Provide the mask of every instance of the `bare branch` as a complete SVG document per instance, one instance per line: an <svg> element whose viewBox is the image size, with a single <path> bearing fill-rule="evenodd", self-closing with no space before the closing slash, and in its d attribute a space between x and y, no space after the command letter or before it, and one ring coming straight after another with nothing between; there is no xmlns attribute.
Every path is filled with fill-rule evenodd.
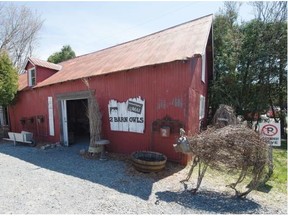
<svg viewBox="0 0 288 216"><path fill-rule="evenodd" d="M37 39L37 35L43 24L43 22L39 16L28 8L24 6L19 7L12 4L0 4L0 18L1 16L0 25L0 50L6 50L9 54L13 62L14 66L20 68L27 57L30 55L34 45Z"/></svg>
<svg viewBox="0 0 288 216"><path fill-rule="evenodd" d="M286 21L287 19L287 1L276 1L270 2L262 1L259 1L255 2L251 2L250 4L254 7L255 13L255 18L264 22L271 22Z"/></svg>

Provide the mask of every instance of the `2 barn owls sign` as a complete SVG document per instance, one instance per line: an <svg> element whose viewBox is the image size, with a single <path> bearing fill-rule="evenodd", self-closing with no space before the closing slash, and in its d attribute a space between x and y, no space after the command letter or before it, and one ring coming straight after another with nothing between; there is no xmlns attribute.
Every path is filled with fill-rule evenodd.
<svg viewBox="0 0 288 216"><path fill-rule="evenodd" d="M108 105L109 119L110 123L110 127L112 131L123 131L139 133L144 133L145 125L145 100L142 100L140 96L136 98L131 98L129 99L125 102L118 102L115 100L110 100Z"/></svg>

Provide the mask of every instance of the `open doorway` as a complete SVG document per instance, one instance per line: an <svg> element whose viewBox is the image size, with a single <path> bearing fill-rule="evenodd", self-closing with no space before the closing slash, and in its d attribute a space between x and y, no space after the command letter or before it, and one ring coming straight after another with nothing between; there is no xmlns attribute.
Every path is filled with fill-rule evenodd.
<svg viewBox="0 0 288 216"><path fill-rule="evenodd" d="M85 140L89 140L90 135L89 124L89 119L87 115L88 99L78 99L76 100L67 100L66 104L67 110L67 121L69 145Z"/></svg>
<svg viewBox="0 0 288 216"><path fill-rule="evenodd" d="M59 110L60 130L60 141L64 146L68 146L74 143L86 143L88 146L90 139L90 122L87 113L88 102L90 101L91 95L91 91L81 91L77 92L72 92L60 94L57 95L58 106Z"/></svg>

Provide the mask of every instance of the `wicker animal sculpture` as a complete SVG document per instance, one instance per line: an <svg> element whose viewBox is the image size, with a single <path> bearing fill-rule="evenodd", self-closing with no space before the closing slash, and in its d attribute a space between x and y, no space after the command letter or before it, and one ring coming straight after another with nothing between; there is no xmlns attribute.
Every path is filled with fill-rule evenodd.
<svg viewBox="0 0 288 216"><path fill-rule="evenodd" d="M213 117L212 121L212 125L217 128L221 128L226 126L229 125L236 125L237 123L237 118L235 114L234 109L230 106L222 104L221 104L217 110L216 111Z"/></svg>
<svg viewBox="0 0 288 216"><path fill-rule="evenodd" d="M199 164L197 184L191 192L196 193L200 186L203 178L209 165L209 167L227 172L235 171L239 171L239 177L234 183L227 185L229 187L235 190L235 195L238 197L244 197L259 186L259 184L267 181L268 176L266 172L267 165L270 163L269 158L269 146L257 133L243 125L238 124L238 126L234 120L235 124L230 125L216 124L216 126L208 128L206 131L194 136L185 136L185 131L180 128L180 137L174 147L175 151L190 154L194 156L187 178L181 182L189 181L195 167ZM252 178L248 188L246 191L241 192L236 188L239 183L243 182L243 181L247 175ZM220 117L220 121L228 122L226 121L229 119ZM222 127L216 127L222 125Z"/></svg>

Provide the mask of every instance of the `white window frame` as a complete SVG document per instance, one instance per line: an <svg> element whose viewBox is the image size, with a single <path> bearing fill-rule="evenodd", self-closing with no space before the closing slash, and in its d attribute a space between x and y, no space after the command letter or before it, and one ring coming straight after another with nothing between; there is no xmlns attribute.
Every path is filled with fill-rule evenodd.
<svg viewBox="0 0 288 216"><path fill-rule="evenodd" d="M205 116L205 97L202 95L200 95L199 108L199 120L203 119Z"/></svg>
<svg viewBox="0 0 288 216"><path fill-rule="evenodd" d="M31 67L28 71L29 86L33 86L36 85L36 70L34 66L32 69ZM34 77L32 77L32 72L34 69ZM34 79L34 83L33 81Z"/></svg>
<svg viewBox="0 0 288 216"><path fill-rule="evenodd" d="M201 55L202 57L202 67L201 80L204 84L205 83L206 73L206 53L205 52Z"/></svg>

